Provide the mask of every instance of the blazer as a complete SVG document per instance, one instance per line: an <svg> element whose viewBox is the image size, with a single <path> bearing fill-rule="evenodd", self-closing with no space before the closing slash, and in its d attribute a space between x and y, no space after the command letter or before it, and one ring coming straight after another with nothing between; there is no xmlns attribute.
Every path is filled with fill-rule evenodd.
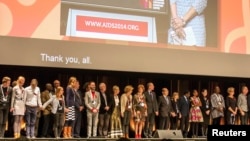
<svg viewBox="0 0 250 141"><path fill-rule="evenodd" d="M59 104L59 100L57 99L55 95L54 95L45 103L44 103L42 107L43 107L44 110L49 104L52 104L52 108L51 112L54 114L56 114L58 109ZM65 107L65 103L64 96L62 97L63 101L64 106L63 104L64 109Z"/></svg>
<svg viewBox="0 0 250 141"><path fill-rule="evenodd" d="M103 95L100 91L100 99L101 103L99 111L99 114L103 114L108 113L108 112L110 109L108 111L106 110L105 109L106 105L105 104L105 100ZM106 93L105 93L107 105L108 106L110 107L110 101L111 103L110 99L110 95Z"/></svg>
<svg viewBox="0 0 250 141"><path fill-rule="evenodd" d="M95 90L95 95L93 98L92 93L91 91L87 91L85 94L85 99L84 97L86 108L87 106L87 111L90 112L92 112L93 109L95 109L99 110L101 104L100 97L100 93L96 91Z"/></svg>
<svg viewBox="0 0 250 141"><path fill-rule="evenodd" d="M80 90L76 90L76 92L74 89L75 93L75 98L76 96L75 101L75 110L76 108L79 112L80 107L83 106L84 106L83 98L82 94Z"/></svg>
<svg viewBox="0 0 250 141"><path fill-rule="evenodd" d="M132 111L132 105L133 107L132 101L133 103L132 99L132 95L129 96L129 99L126 94L124 94L126 93L122 94L120 101L121 105L121 113L123 113L127 110L128 106L131 106L130 107L130 111ZM130 99L130 103L129 104L131 105L128 105L128 102Z"/></svg>
<svg viewBox="0 0 250 141"><path fill-rule="evenodd" d="M217 108L221 107L221 108L225 109L225 102L224 97L220 94L218 94L219 96L217 97L217 93L216 95L215 93L211 95L211 102L212 110L211 112L212 118L223 117L224 117L224 111L222 112L217 110Z"/></svg>
<svg viewBox="0 0 250 141"><path fill-rule="evenodd" d="M176 114L180 113L179 102L181 100L177 99L175 102L173 99L171 101L173 112Z"/></svg>
<svg viewBox="0 0 250 141"><path fill-rule="evenodd" d="M179 105L180 111L182 116L189 116L190 104L189 98L187 98L187 101L185 97L187 96L181 96L183 97L180 97Z"/></svg>
<svg viewBox="0 0 250 141"><path fill-rule="evenodd" d="M152 92L153 96L153 99L152 97L148 91L147 90L144 94L146 99L147 109L147 113L150 114L156 112L158 112L158 105L157 98L155 92Z"/></svg>
<svg viewBox="0 0 250 141"><path fill-rule="evenodd" d="M75 90L72 88L68 86L67 85L66 92L66 107L70 107L75 106Z"/></svg>
<svg viewBox="0 0 250 141"><path fill-rule="evenodd" d="M112 96L110 98L110 108L108 112L110 114L112 114L116 106L115 99L115 97L112 93ZM121 106L120 101L120 97L118 96L119 101L118 108L119 112L118 110L119 113L118 113L120 116L120 108Z"/></svg>
<svg viewBox="0 0 250 141"><path fill-rule="evenodd" d="M3 92L3 88L1 84L0 86L0 109L3 109L11 107L10 106L12 94L12 87L9 86L7 89L7 91L6 96ZM5 96L6 102L4 99Z"/></svg>
<svg viewBox="0 0 250 141"><path fill-rule="evenodd" d="M171 100L169 96L166 96L166 98L163 96L164 95L160 96L159 97L158 103L159 109L159 115L162 117L169 117L171 112L173 112L173 110ZM167 98L168 99L168 103L167 103L166 99Z"/></svg>
<svg viewBox="0 0 250 141"><path fill-rule="evenodd" d="M48 91L49 90L46 90L42 92L41 95L41 100L42 104L46 103L49 99L50 100L51 97L52 96L52 92ZM48 104L44 110L43 111L43 115L47 115L51 113L52 105L53 104ZM50 92L51 94L51 95L50 97Z"/></svg>

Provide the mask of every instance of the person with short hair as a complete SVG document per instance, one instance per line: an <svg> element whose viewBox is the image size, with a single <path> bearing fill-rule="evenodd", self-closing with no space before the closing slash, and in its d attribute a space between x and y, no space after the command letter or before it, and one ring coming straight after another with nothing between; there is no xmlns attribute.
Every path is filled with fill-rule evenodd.
<svg viewBox="0 0 250 141"><path fill-rule="evenodd" d="M248 123L248 114L247 114L249 110L248 108L247 101L248 88L247 86L243 86L242 85L241 92L238 96L237 103L238 109L240 113L240 119L241 125L247 125Z"/></svg>
<svg viewBox="0 0 250 141"><path fill-rule="evenodd" d="M130 85L126 85L128 86L125 86L124 90L124 94L122 94L121 99L121 115L122 119L123 133L125 138L129 138L129 132L130 120L132 112L132 95L131 95L133 91L134 88Z"/></svg>
<svg viewBox="0 0 250 141"><path fill-rule="evenodd" d="M88 138L92 137L96 137L97 135L98 118L100 105L101 104L100 97L100 93L96 91L96 86L94 81L91 81L89 84L89 86L90 90L85 93L85 103L87 110L87 119L88 125L87 134Z"/></svg>
<svg viewBox="0 0 250 141"><path fill-rule="evenodd" d="M235 89L233 87L229 87L227 90L228 96L226 98L226 123L229 125L234 125L235 123L237 112L238 110L237 105L237 101L234 95L235 93Z"/></svg>
<svg viewBox="0 0 250 141"><path fill-rule="evenodd" d="M142 129L144 126L147 114L147 107L144 93L145 89L144 85L140 84L140 86L139 84L137 88L137 92L134 96L133 99L133 110L134 114L135 128L135 138L141 138Z"/></svg>
<svg viewBox="0 0 250 141"><path fill-rule="evenodd" d="M106 91L107 87L105 83L103 82L99 84L99 90L100 94L101 104L99 112L99 124L98 128L99 136L107 137L108 133L109 126L110 122L110 116L109 112L110 108L110 96Z"/></svg>
<svg viewBox="0 0 250 141"><path fill-rule="evenodd" d="M26 87L25 90L26 94L25 107L25 112L26 130L26 134L27 138L35 138L35 126L37 117L37 113L39 109L38 110L39 106L41 109L42 105L40 94L40 88L38 87L38 83L37 79L32 79L30 85L31 86Z"/></svg>
<svg viewBox="0 0 250 141"><path fill-rule="evenodd" d="M111 114L110 123L110 130L108 134L108 137L113 138L119 138L123 136L122 126L121 122L121 118L120 115L121 117L120 98L119 99L120 88L116 85L114 85L112 89L113 93L113 94L110 99L111 100L110 103L110 108L109 113Z"/></svg>
<svg viewBox="0 0 250 141"><path fill-rule="evenodd" d="M185 91L183 96L180 98L179 105L181 115L180 124L180 130L181 130L184 137L185 138L187 138L189 126L189 117L190 101L190 91L186 90L188 91Z"/></svg>
<svg viewBox="0 0 250 141"><path fill-rule="evenodd" d="M12 93L12 87L10 86L11 78L7 76L4 76L2 80L2 84L0 86L0 138L3 138L4 136L5 131L6 123L8 119L10 105L11 101Z"/></svg>
<svg viewBox="0 0 250 141"><path fill-rule="evenodd" d="M221 118L224 117L225 103L225 102L224 98L222 94L220 94L220 88L219 86L215 86L214 91L213 95L212 93L210 100L211 98L211 103L212 109L211 114L213 121L212 125L220 125L221 123Z"/></svg>

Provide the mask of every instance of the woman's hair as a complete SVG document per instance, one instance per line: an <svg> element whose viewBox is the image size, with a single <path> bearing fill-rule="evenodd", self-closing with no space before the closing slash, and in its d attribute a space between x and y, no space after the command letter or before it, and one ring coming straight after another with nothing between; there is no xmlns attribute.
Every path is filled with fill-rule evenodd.
<svg viewBox="0 0 250 141"><path fill-rule="evenodd" d="M125 85L124 92L126 93L133 90L134 89L133 86L129 85L127 85L126 87Z"/></svg>
<svg viewBox="0 0 250 141"><path fill-rule="evenodd" d="M60 98L60 95L59 95L62 90L63 92L63 87L60 86L56 88L55 94L57 98Z"/></svg>
<svg viewBox="0 0 250 141"><path fill-rule="evenodd" d="M179 93L177 92L173 92L172 99L176 98L175 97L175 96L179 96Z"/></svg>
<svg viewBox="0 0 250 141"><path fill-rule="evenodd" d="M139 89L140 88L144 89L142 90L145 91L145 89L144 85L140 84L139 84L137 88Z"/></svg>
<svg viewBox="0 0 250 141"><path fill-rule="evenodd" d="M119 86L115 85L114 85L112 89L113 91L116 90L120 90Z"/></svg>
<svg viewBox="0 0 250 141"><path fill-rule="evenodd" d="M227 90L228 94L229 93L235 90L234 87L229 87Z"/></svg>
<svg viewBox="0 0 250 141"><path fill-rule="evenodd" d="M2 83L7 83L5 82L11 81L11 78L7 76L6 76L2 78Z"/></svg>
<svg viewBox="0 0 250 141"><path fill-rule="evenodd" d="M71 85L74 81L75 83L77 79L76 78L76 77L73 76L69 78L68 85Z"/></svg>

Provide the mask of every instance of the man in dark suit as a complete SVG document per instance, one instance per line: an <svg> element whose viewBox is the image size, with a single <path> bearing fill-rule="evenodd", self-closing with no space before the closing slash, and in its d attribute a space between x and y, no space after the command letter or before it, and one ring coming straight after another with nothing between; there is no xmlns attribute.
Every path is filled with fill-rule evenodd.
<svg viewBox="0 0 250 141"><path fill-rule="evenodd" d="M104 83L100 83L99 86L100 93L100 97L101 103L99 111L99 121L98 132L99 136L102 136L107 137L109 126L110 116L109 112L110 108L110 97L107 93L106 95L106 84Z"/></svg>
<svg viewBox="0 0 250 141"><path fill-rule="evenodd" d="M75 113L76 117L74 121L73 131L72 136L73 134L74 138L80 138L81 123L82 117L82 112L84 108L83 98L82 94L83 95L81 91L79 90L80 86L79 81L76 82L75 95L76 95L75 102Z"/></svg>
<svg viewBox="0 0 250 141"><path fill-rule="evenodd" d="M158 116L158 105L157 98L155 92L153 92L154 88L154 84L152 82L148 82L150 83L147 83L147 91L144 93L146 101L147 107L147 116L144 128L144 136L147 138L152 138L153 127L155 123L155 116Z"/></svg>
<svg viewBox="0 0 250 141"><path fill-rule="evenodd" d="M162 88L162 96L160 96L158 101L159 109L159 114L160 118L159 125L159 129L169 129L170 127L170 117L171 113L172 115L174 114L171 101L169 95L168 97L169 93L169 90L166 88Z"/></svg>
<svg viewBox="0 0 250 141"><path fill-rule="evenodd" d="M186 138L188 133L189 119L189 113L190 103L189 99L190 95L190 91L185 91L183 96L181 97L179 103L180 101L179 106L181 114L180 124L180 128L182 132L184 137Z"/></svg>

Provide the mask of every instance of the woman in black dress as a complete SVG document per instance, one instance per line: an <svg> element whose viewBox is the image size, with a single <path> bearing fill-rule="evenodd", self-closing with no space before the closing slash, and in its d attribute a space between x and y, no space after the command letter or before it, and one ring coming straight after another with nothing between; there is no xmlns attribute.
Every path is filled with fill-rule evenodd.
<svg viewBox="0 0 250 141"><path fill-rule="evenodd" d="M210 98L208 97L208 93L207 89L202 89L201 94L202 94L200 99L202 104L201 109L203 117L203 121L204 120L202 124L202 135L205 136L207 135L208 126L210 123L210 113L211 107Z"/></svg>
<svg viewBox="0 0 250 141"><path fill-rule="evenodd" d="M228 95L226 98L226 123L229 125L234 125L235 123L235 119L237 112L238 108L237 107L237 101L234 95L235 91L234 93L234 88L232 87L230 87L227 89Z"/></svg>
<svg viewBox="0 0 250 141"><path fill-rule="evenodd" d="M170 118L171 122L170 129L173 130L177 130L178 128L178 123L181 117L180 111L179 108L179 94L178 92L174 92L171 100L172 105L174 113L175 114L172 114Z"/></svg>

